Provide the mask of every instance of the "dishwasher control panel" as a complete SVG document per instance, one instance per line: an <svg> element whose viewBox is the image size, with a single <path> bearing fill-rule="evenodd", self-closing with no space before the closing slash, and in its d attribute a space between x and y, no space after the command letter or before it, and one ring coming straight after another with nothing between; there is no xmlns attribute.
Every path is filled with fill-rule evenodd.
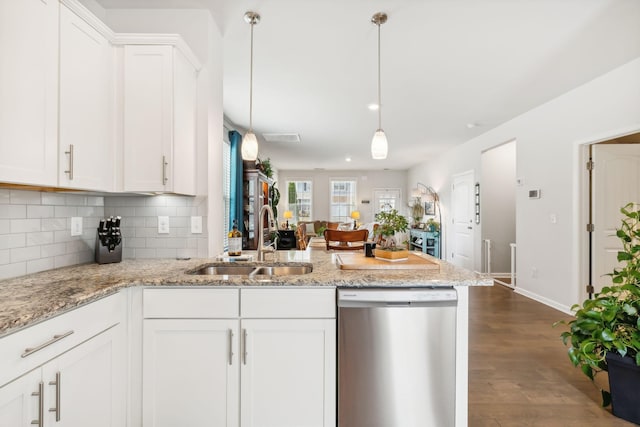
<svg viewBox="0 0 640 427"><path fill-rule="evenodd" d="M359 289L355 290L347 289L338 289L338 306L342 303L356 302L363 303L408 303L453 301L457 301L457 294L454 288L409 288L405 289L397 288L391 289Z"/></svg>

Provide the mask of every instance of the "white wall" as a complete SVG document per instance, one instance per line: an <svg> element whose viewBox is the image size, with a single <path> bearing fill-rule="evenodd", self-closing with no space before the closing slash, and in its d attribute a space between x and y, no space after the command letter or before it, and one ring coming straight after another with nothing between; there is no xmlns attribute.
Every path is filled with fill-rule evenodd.
<svg viewBox="0 0 640 427"><path fill-rule="evenodd" d="M399 212L405 215L409 214L406 189L407 181L407 171L337 171L321 170L307 171L279 170L277 184L282 196L278 211L280 217L284 211L284 204L286 200L286 182L293 179L300 180L304 179L313 181L313 220L328 220L330 216L330 179L335 178L354 178L357 182L357 208L361 214L360 222L364 223L373 221L373 190L378 189L401 189L401 200ZM369 200L370 204L361 204L362 199ZM280 218L279 222L284 221Z"/></svg>
<svg viewBox="0 0 640 427"><path fill-rule="evenodd" d="M480 199L481 212L480 221L482 225L481 229L482 240L487 239L491 240L491 272L499 274L503 277L510 272L511 262L510 244L515 243L516 239L516 141L511 141L507 143L483 152L481 156ZM484 267L482 272L488 272ZM485 249L485 262L487 254Z"/></svg>
<svg viewBox="0 0 640 427"><path fill-rule="evenodd" d="M418 180L431 185L440 193L444 207L443 222L449 222L450 191L451 175L471 169L479 176L481 151L517 138L517 176L525 182L516 191L516 221L518 292L565 311L573 304L580 301L584 266L580 241L586 230L581 215L581 178L583 167L579 153L580 144L595 142L640 130L640 62L639 58L524 114L437 157L410 169L408 176L408 185ZM528 200L527 195L528 189L542 189L542 199ZM479 253L481 232L476 231L476 253ZM551 223L550 214L556 215L557 223ZM445 228L445 239L450 238ZM534 268L537 277L531 277Z"/></svg>

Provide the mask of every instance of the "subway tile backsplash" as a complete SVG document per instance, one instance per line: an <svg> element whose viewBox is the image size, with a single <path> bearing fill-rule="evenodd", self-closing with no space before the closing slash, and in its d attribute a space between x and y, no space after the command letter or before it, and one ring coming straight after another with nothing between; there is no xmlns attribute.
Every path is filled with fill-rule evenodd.
<svg viewBox="0 0 640 427"><path fill-rule="evenodd" d="M99 219L104 216L104 197L3 189L0 192L0 279L19 276L60 267L89 262L93 260L95 232ZM71 216L83 216L83 235L71 237Z"/></svg>
<svg viewBox="0 0 640 427"><path fill-rule="evenodd" d="M100 219L111 216L122 216L123 258L154 258L207 257L206 198L171 195L147 196L102 196L17 190L0 189L0 280L61 267L85 263L94 261L95 234ZM82 236L71 236L71 219L74 215L83 218ZM191 216L202 216L203 229L201 234L191 234ZM169 234L158 234L158 216L168 216L170 225Z"/></svg>
<svg viewBox="0 0 640 427"><path fill-rule="evenodd" d="M123 239L123 258L148 258L207 257L206 202L206 197L193 197L173 195L159 195L157 196L113 196L105 197L105 216L122 216L121 228ZM191 216L203 216L203 229L201 234L191 234ZM158 234L158 216L169 216L169 234Z"/></svg>

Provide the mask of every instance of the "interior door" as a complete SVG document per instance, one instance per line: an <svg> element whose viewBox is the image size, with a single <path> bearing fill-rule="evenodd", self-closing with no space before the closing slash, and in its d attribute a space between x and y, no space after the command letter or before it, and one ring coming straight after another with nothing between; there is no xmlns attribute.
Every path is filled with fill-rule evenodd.
<svg viewBox="0 0 640 427"><path fill-rule="evenodd" d="M640 144L594 144L592 157L594 161L592 206L594 230L593 237L592 266L592 280L595 292L599 292L603 286L611 284L611 278L605 274L611 273L618 264L617 259L617 253L622 247L619 240L616 236L616 229L620 227L622 217L619 209L630 202L640 203Z"/></svg>
<svg viewBox="0 0 640 427"><path fill-rule="evenodd" d="M474 269L474 178L474 171L470 171L453 176L452 193L452 223L453 227L451 241L451 248L449 261L458 266L469 269Z"/></svg>

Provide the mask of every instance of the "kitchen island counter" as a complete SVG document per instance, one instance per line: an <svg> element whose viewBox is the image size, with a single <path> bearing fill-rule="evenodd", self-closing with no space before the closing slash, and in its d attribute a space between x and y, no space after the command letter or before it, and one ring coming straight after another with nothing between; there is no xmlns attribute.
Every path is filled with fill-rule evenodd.
<svg viewBox="0 0 640 427"><path fill-rule="evenodd" d="M307 250L280 252L278 263L313 263L313 272L304 275L275 277L271 280L255 279L240 276L198 275L185 273L202 265L218 263L212 259L177 260L173 259L127 260L114 264L88 264L62 268L0 281L0 336L4 335L116 292L123 288L134 286L240 286L278 287L283 286L308 287L416 287L464 286L487 286L493 284L490 278L453 266L447 262L424 255L441 266L438 270L341 270L336 267L333 253ZM261 265L256 262L242 262L251 265Z"/></svg>

